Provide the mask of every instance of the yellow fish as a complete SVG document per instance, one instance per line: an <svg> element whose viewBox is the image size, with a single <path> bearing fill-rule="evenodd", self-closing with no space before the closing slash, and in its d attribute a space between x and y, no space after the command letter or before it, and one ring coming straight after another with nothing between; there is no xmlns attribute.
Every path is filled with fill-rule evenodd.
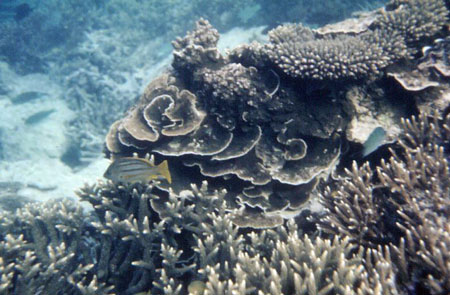
<svg viewBox="0 0 450 295"><path fill-rule="evenodd" d="M172 182L167 160L163 161L163 162L156 166L147 159L132 157L125 157L114 160L109 166L104 174L104 177L113 181L118 182L131 183L142 182L146 182L157 179L164 179L168 181L168 184Z"/></svg>

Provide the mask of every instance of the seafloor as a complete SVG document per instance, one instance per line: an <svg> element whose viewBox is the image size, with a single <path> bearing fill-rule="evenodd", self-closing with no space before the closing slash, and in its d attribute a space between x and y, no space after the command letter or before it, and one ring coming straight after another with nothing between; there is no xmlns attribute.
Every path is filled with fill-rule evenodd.
<svg viewBox="0 0 450 295"><path fill-rule="evenodd" d="M450 294L450 74L449 0L338 1L331 0L169 1L21 1L0 1L0 294ZM136 160L146 165L136 173ZM161 171L160 163L168 163L168 171Z"/></svg>

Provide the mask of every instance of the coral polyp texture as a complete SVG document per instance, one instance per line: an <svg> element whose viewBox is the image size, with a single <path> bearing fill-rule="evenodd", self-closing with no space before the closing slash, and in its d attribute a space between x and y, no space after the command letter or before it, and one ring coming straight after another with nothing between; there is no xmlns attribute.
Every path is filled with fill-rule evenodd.
<svg viewBox="0 0 450 295"><path fill-rule="evenodd" d="M409 59L412 52L417 51L419 42L432 37L442 30L448 19L448 13L444 1L428 0L417 0L415 1L393 1L384 8L362 17L351 24L350 28L355 28L354 23L367 25L357 30L350 30L348 26L349 20L335 24L324 29L314 30L298 25L283 25L269 32L270 41L265 48L266 53L269 61L275 64L286 74L296 79L327 80L358 79L379 74L388 66L403 59Z"/></svg>
<svg viewBox="0 0 450 295"><path fill-rule="evenodd" d="M286 74L294 78L320 80L358 79L366 76L378 74L387 66L407 56L407 48L401 35L394 31L386 31L378 30L370 31L356 35L344 34L333 34L319 35L311 29L298 25L284 25L269 32L270 42L266 49L269 60L275 64Z"/></svg>

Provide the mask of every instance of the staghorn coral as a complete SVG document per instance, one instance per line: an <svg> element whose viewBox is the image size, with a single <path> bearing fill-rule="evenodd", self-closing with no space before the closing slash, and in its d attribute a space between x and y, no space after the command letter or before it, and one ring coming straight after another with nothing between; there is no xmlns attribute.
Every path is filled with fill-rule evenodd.
<svg viewBox="0 0 450 295"><path fill-rule="evenodd" d="M223 197L225 192L210 191L205 183L200 187L193 186L191 191L186 190L177 195L172 192L164 193L158 190L159 196L153 194L154 187L141 185L127 186L118 186L109 182L95 186L87 186L80 190L79 194L82 199L88 201L94 206L96 214L100 217L100 222L94 223L94 227L101 233L101 242L102 246L97 268L98 280L113 285L115 290L121 294L134 294L138 292L148 291L166 294L182 294L188 286L183 286L183 279L191 277L196 264L191 247L195 244L194 234L200 234L205 223L211 223L211 214L217 210L225 211Z"/></svg>
<svg viewBox="0 0 450 295"><path fill-rule="evenodd" d="M193 186L191 191L185 191L180 195L160 193L161 198L151 194L153 186L138 185L127 187L101 183L95 186L86 186L79 191L80 197L94 206L94 216L84 213L79 205L67 200L40 204L30 204L14 213L1 211L0 262L0 289L2 294L36 294L44 291L47 294L135 294L142 291L170 294L170 286L176 284L174 295L179 293L183 280L187 280L195 265L191 248L195 243L193 233L200 234L204 223L212 222L207 213L220 209L224 213L223 192L208 191L206 184L199 188Z"/></svg>
<svg viewBox="0 0 450 295"><path fill-rule="evenodd" d="M114 294L187 294L187 290L201 294L310 294L316 292L323 294L396 294L392 270L386 267L390 262L379 251L373 251L365 255L352 244L349 239L336 237L332 240L304 235L293 220L277 229L250 231L242 230L231 222L235 212L228 210L224 198L227 191L211 191L205 181L201 187L194 186L178 194L162 192L152 185L135 184L126 186L100 182L92 186L87 185L78 192L82 200L87 201L94 207L93 216L89 217L71 202L61 201L40 205L27 206L15 216L10 213L2 213L2 234L0 244L0 286L2 294ZM369 269L363 264L366 259L374 260Z"/></svg>
<svg viewBox="0 0 450 295"><path fill-rule="evenodd" d="M97 277L93 273L96 261L96 250L100 246L89 233L89 216L82 212L81 207L72 201L65 200L63 201L55 201L41 204L31 203L18 210L14 213L5 211L0 212L0 227L2 232L0 242L0 294L7 294L62 294L111 294L111 288L97 281Z"/></svg>
<svg viewBox="0 0 450 295"><path fill-rule="evenodd" d="M303 236L293 221L277 229L243 233L232 222L233 212L228 212L224 199L226 192L209 191L206 182L200 187L193 186L191 191L184 191L178 195L171 192L157 196L151 193L154 187L137 185L127 187L114 185L110 182L93 187L84 187L79 195L93 204L101 221L94 225L107 239L102 242L103 246L98 265L100 281L107 281L114 284L117 291L124 295L142 291L148 291L165 294L185 294L187 289L201 288L204 294L227 294L232 291L241 294L307 294L314 291L326 294L345 294L354 289L366 292L377 282L385 290L394 289L391 270L380 272L374 267L371 271L383 277L383 281L375 279L369 280L363 262L362 252L355 253L355 247L346 239L335 238L333 241ZM126 274L134 284L123 285L124 277L119 277L118 273ZM380 269L386 261L380 256L376 264Z"/></svg>
<svg viewBox="0 0 450 295"><path fill-rule="evenodd" d="M359 244L369 248L375 248L382 244L388 247L387 251L396 255L393 261L398 272L397 279L405 289L413 289L417 292L429 292L433 294L446 294L450 289L448 277L450 268L448 218L450 211L449 153L448 149L450 140L450 114L443 118L434 117L430 118L423 114L416 118L404 120L402 124L405 133L399 141L400 150L392 150L393 156L387 161L382 160L380 165L374 171L367 163L359 168L354 164L351 171L347 171L347 178L342 179L336 188L327 187L321 200L326 209L327 214L322 220L320 228L329 233L346 235Z"/></svg>
<svg viewBox="0 0 450 295"><path fill-rule="evenodd" d="M446 224L448 202L443 202L437 183L448 189L447 151L432 145L448 146L448 126L439 122L411 123L403 148L409 152L408 167L416 177L402 181L406 174L401 153L377 171L378 181L369 166L359 169L355 166L352 173L356 180L344 182L340 191L349 190L346 194L326 193L330 217L324 220L321 228L336 237L320 237L302 234L303 223L283 225L283 217L289 218L303 210L319 180L329 174L339 160L341 135L347 132L348 123L354 115L341 91L308 88L302 79L294 83L261 61L263 47L257 53L244 46L230 55L221 55L217 49L218 33L202 19L195 31L176 41L173 69L150 83L140 100L123 118L112 125L106 140L107 153L112 158L154 152L157 160L168 159L176 182L169 188L157 183L128 185L108 182L82 188L78 194L94 207L95 219L76 210L62 218L58 212L66 210L59 207L35 212L28 206L25 225L17 227L15 222L4 222L0 245L1 288L13 293L21 292L26 280L32 276L30 292L40 293L46 281L52 283L51 287L68 294L184 294L191 292L210 294L398 294L409 288L418 293L423 289L442 294L448 290L448 228ZM436 174L439 180L409 200L402 199L408 191L425 185L423 179ZM211 185L191 186L191 182L201 183L207 177ZM35 248L36 257L23 251L30 246ZM266 228L279 225L276 229L244 229L240 227ZM341 37L319 37L333 42ZM21 264L9 263L15 255ZM427 209L417 212L417 203ZM427 208L439 207L435 214ZM418 166L424 158L427 165ZM411 148L420 142L420 149ZM215 190L225 186L228 190Z"/></svg>
<svg viewBox="0 0 450 295"><path fill-rule="evenodd" d="M199 241L197 250L201 253L214 253L209 259L209 265L200 269L199 273L204 276L205 288L204 294L227 294L231 293L246 294L396 294L395 284L393 280L394 276L390 269L382 273L381 269L386 269L387 262L378 252L374 251L377 258L376 267L371 269L373 277L370 279L367 271L362 264L362 252L354 253L355 246L350 244L348 239L342 239L336 238L332 240L317 238L312 239L306 235L301 235L295 223L291 222L274 230L267 230L260 232L253 232L248 235L236 237L232 224L228 221L223 223L222 232L228 233L232 240L221 244L217 238L217 234L209 230L205 234L206 242ZM228 257L225 261L216 262L222 257ZM219 244L219 250L214 251Z"/></svg>

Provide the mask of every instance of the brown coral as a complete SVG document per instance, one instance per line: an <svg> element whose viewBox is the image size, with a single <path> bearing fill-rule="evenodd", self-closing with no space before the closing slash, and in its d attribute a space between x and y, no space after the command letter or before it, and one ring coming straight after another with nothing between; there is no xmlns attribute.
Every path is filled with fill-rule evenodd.
<svg viewBox="0 0 450 295"><path fill-rule="evenodd" d="M209 22L201 18L196 24L196 30L189 33L183 38L177 38L172 44L174 48L174 59L172 66L179 71L186 71L191 72L200 66L211 65L223 62L223 58L217 48L217 43L219 39L219 32L211 26Z"/></svg>
<svg viewBox="0 0 450 295"><path fill-rule="evenodd" d="M195 30L174 42L174 59L172 69L150 83L140 100L125 117L112 125L106 139L106 146L112 158L126 156L152 154L159 160L168 160L174 174L179 174L171 188L179 193L190 183L197 183L204 179L213 180L214 185L229 189L227 200L231 208L241 208L241 214L234 219L241 226L279 225L284 217L296 215L307 206L310 194L315 188L319 179L327 177L339 161L341 153L341 138L343 134L350 140L360 142L368 136L357 135L355 126L369 115L379 113L376 122L364 122L372 126L386 118L381 126L390 125L407 112L408 105L392 107L395 103L389 103L384 107L377 107L392 98L383 98L383 103L375 101L385 89L381 87L376 96L364 96L369 102L360 99L350 100L342 94L347 91L326 82L327 87L304 81L308 79L335 80L361 78L380 73L389 65L407 56L409 51L402 32L380 22L381 12L377 11L365 16L367 24L353 33L330 31L320 33L299 25L288 25L277 28L270 33L270 43L265 46L257 43L239 48L224 56L217 49L219 34L206 20L199 20ZM360 103L375 106L362 115ZM388 130L389 140L394 139L399 130Z"/></svg>
<svg viewBox="0 0 450 295"><path fill-rule="evenodd" d="M448 11L444 0L415 0L401 1L393 0L386 5L387 9L381 10L380 15L375 22L373 26L399 32L405 39L408 44L416 43L424 39L432 37L442 30L444 26L448 21Z"/></svg>

